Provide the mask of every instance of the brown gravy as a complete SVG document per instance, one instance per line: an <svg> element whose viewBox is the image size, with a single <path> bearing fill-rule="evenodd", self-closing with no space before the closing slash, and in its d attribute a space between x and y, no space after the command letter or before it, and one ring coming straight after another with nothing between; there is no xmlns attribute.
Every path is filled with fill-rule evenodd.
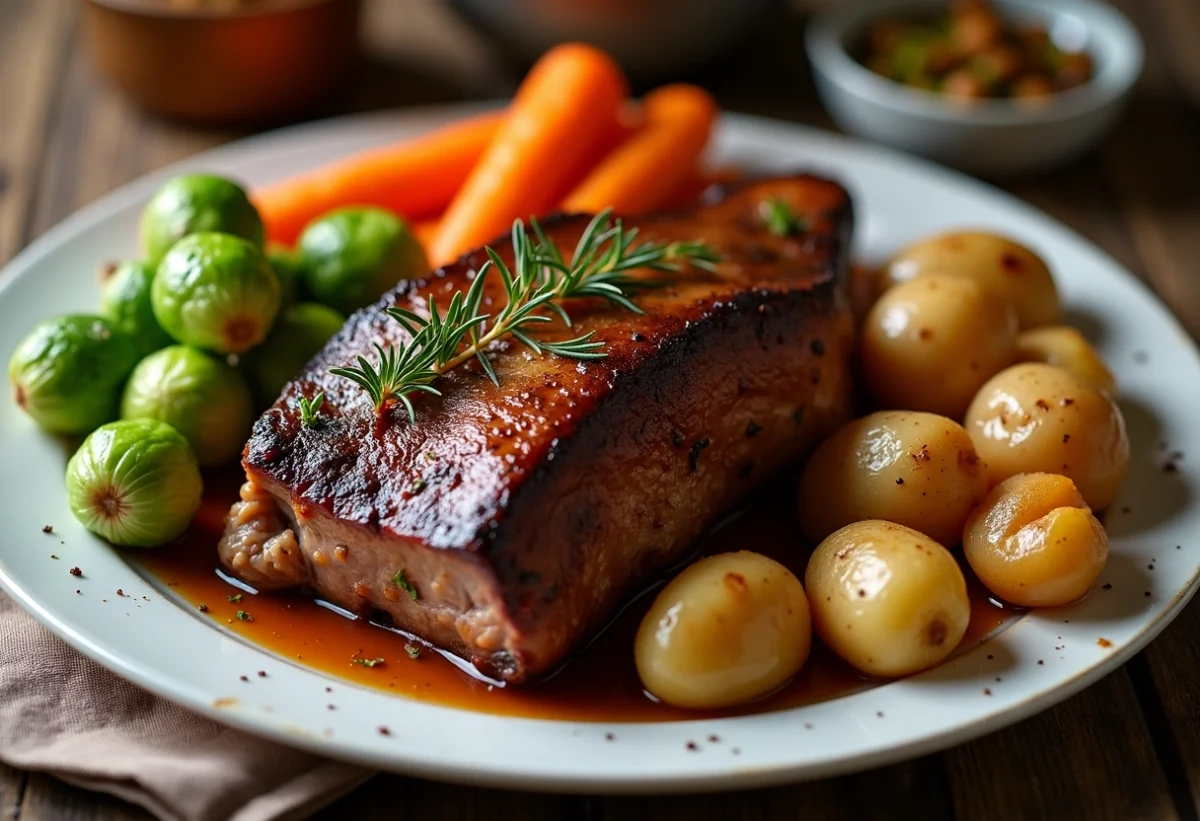
<svg viewBox="0 0 1200 821"><path fill-rule="evenodd" d="M631 602L596 639L550 679L526 688L504 687L476 678L429 648L367 620L354 618L299 593L248 594L219 576L215 548L228 507L236 497L237 477L210 478L206 497L189 533L179 543L137 558L149 572L210 618L251 642L286 659L354 683L422 701L482 712L549 719L620 722L677 720L771 711L827 700L875 685L818 643L798 676L773 694L752 704L707 714L677 709L655 701L643 691L633 661L633 637L658 585ZM699 555L742 549L755 550L779 560L802 578L810 548L793 520L790 494L778 493L756 501L701 539ZM968 571L973 616L961 647L970 648L1018 614L995 604ZM406 646L420 648L420 657L413 660ZM371 667L354 660L384 660Z"/></svg>

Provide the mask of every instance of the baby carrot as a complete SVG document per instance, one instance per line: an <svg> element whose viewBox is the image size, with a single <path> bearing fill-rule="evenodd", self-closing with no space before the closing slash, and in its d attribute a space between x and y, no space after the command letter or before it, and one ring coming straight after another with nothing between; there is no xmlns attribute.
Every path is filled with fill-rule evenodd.
<svg viewBox="0 0 1200 821"><path fill-rule="evenodd" d="M350 205L371 205L390 209L411 220L438 215L451 200L499 129L505 112L494 112L475 117L437 129L417 138L361 152L321 168L256 190L252 195L270 240L290 245L294 242L308 222L335 207Z"/></svg>
<svg viewBox="0 0 1200 821"><path fill-rule="evenodd" d="M645 126L606 157L562 203L563 211L594 213L609 207L622 214L646 213L666 205L685 180L694 173L697 163L706 146L719 107L706 91L691 85L677 84L663 87L648 94L644 101Z"/></svg>
<svg viewBox="0 0 1200 821"><path fill-rule="evenodd" d="M429 247L430 261L436 265L452 261L459 255L508 231L514 219L549 212L586 171L582 166L609 141L628 88L617 64L601 50L582 44L564 44L551 50L531 69L512 102L507 120L448 208Z"/></svg>
<svg viewBox="0 0 1200 821"><path fill-rule="evenodd" d="M438 228L439 218L433 218L410 224L410 230L415 238L427 249Z"/></svg>

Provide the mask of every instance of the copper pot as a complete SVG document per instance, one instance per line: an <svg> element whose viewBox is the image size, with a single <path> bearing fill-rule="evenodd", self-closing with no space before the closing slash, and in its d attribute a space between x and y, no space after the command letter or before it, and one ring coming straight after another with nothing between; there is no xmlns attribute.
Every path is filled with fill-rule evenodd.
<svg viewBox="0 0 1200 821"><path fill-rule="evenodd" d="M161 115L192 121L230 123L261 123L291 118L309 112L331 99L343 84L356 54L362 0L129 0L85 0L86 34L98 65L111 80L138 103Z"/></svg>

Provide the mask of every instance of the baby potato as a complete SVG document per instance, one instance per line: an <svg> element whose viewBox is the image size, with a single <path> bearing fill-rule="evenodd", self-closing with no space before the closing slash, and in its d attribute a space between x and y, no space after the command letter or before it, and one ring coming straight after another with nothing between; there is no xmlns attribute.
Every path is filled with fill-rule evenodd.
<svg viewBox="0 0 1200 821"><path fill-rule="evenodd" d="M838 430L819 446L804 469L799 486L799 517L805 533L816 542L852 522L868 519L887 519L919 530L942 544L957 544L967 515L982 500L988 489L988 472L965 430L951 419L929 413L886 411L863 416Z"/></svg>
<svg viewBox="0 0 1200 821"><path fill-rule="evenodd" d="M1050 326L1022 332L1016 339L1016 361L1022 362L1027 361L1041 362L1062 368L1111 396L1117 395L1115 379L1097 352L1077 329L1067 326Z"/></svg>
<svg viewBox="0 0 1200 821"><path fill-rule="evenodd" d="M800 581L783 565L757 553L741 551L707 557L686 568L659 593L636 634L634 650L636 665L643 684L654 696L673 705L689 708L717 708L745 702L766 695L790 679L807 660L811 647L811 627L808 601Z"/></svg>
<svg viewBox="0 0 1200 821"><path fill-rule="evenodd" d="M1129 443L1122 414L1112 399L1079 377L1063 369L1042 363L1025 363L1012 366L993 377L978 393L966 415L966 427L980 457L986 462L992 486L1016 474L1041 472L1060 474L1071 479L1091 509L1102 510L1112 503L1129 463Z"/></svg>
<svg viewBox="0 0 1200 821"><path fill-rule="evenodd" d="M1064 605L1083 597L1104 568L1108 554L1108 536L1069 477L1035 472L1011 477L997 485L968 519L963 536L964 553L972 569L987 588L1002 599L1018 605L1033 607Z"/></svg>
<svg viewBox="0 0 1200 821"><path fill-rule="evenodd" d="M862 370L868 390L880 406L936 413L960 419L978 390L991 376L1011 364L1018 327L1016 315L1008 304L977 281L932 272L891 288L876 301L863 326L860 344Z"/></svg>
<svg viewBox="0 0 1200 821"><path fill-rule="evenodd" d="M827 537L814 552L806 569L805 584L809 592L814 630L833 651L862 672L878 676L903 676L927 669L944 659L960 642L970 621L970 605L964 575L950 552L924 534L892 522L872 520L850 524Z"/></svg>
<svg viewBox="0 0 1200 821"><path fill-rule="evenodd" d="M991 290L1013 306L1022 329L1059 322L1061 310L1059 296L1052 276L1045 262L1031 250L1007 238L985 232L954 232L917 242L900 251L889 263L883 277L883 288L934 272L973 279Z"/></svg>

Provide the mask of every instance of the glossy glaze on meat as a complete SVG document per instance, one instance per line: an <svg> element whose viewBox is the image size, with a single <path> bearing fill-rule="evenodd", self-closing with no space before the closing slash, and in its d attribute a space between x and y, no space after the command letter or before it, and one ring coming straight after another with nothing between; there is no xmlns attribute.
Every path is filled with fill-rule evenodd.
<svg viewBox="0 0 1200 821"><path fill-rule="evenodd" d="M702 530L850 415L852 325L846 292L846 260L852 220L849 198L840 186L815 177L799 176L760 181L719 193L693 212L636 219L645 239L705 240L723 256L716 275L690 269L637 296L642 316L589 299L569 306L576 329L557 328L544 336L563 337L591 329L607 346L608 357L592 363L534 354L522 346L498 343L490 353L501 387L494 387L476 363L455 369L437 382L443 397L417 395L415 423L398 407L380 417L361 388L328 372L363 355L374 360L373 343L403 343L406 332L382 310L394 303L425 313L430 295L445 307L451 294L468 286L485 257L476 252L420 281L403 284L374 306L357 313L259 420L243 456L249 482L221 550L222 561L250 583L266 588L294 585L299 577L320 595L359 613L384 612L397 625L472 662L488 676L517 683L548 674L632 592L685 553ZM807 223L803 234L780 238L766 230L760 206L771 197L784 201ZM573 248L587 217L552 219L547 230L562 248ZM303 427L295 399L325 393L323 425ZM287 523L256 513L264 493L278 501ZM504 294L490 281L484 302L495 311ZM272 536L289 526L298 538L298 547ZM507 259L507 240L493 245Z"/></svg>

